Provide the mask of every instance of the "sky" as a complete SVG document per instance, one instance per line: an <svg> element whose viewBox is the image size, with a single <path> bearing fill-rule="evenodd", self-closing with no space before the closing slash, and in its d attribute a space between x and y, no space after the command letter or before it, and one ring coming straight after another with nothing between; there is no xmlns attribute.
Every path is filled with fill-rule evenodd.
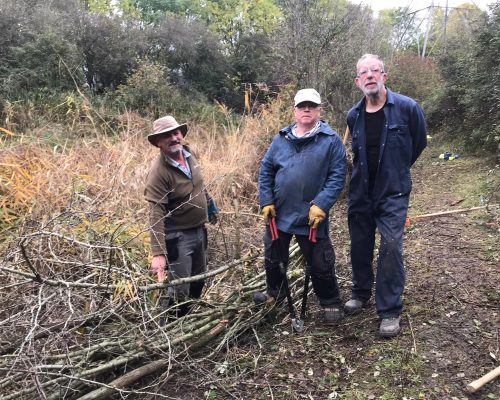
<svg viewBox="0 0 500 400"><path fill-rule="evenodd" d="M351 3L357 3L369 5L375 12L385 8L402 7L409 5L411 11L416 11L428 7L431 5L432 0L355 0ZM488 10L487 5L499 0L448 0L448 7L455 7L468 2L476 5L483 10ZM446 5L446 0L434 0L434 5L445 7Z"/></svg>

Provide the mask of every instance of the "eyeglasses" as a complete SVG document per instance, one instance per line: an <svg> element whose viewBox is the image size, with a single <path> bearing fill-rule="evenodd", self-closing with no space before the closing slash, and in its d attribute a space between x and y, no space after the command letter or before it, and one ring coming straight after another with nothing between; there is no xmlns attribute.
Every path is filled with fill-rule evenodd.
<svg viewBox="0 0 500 400"><path fill-rule="evenodd" d="M319 107L319 105L315 103L311 102L302 102L295 106L295 107L299 109L303 109L307 108L311 109L315 109Z"/></svg>
<svg viewBox="0 0 500 400"><path fill-rule="evenodd" d="M362 70L358 72L357 77L365 77L368 73L370 70L373 75L384 73L384 70L380 68L370 68L369 70L367 69Z"/></svg>

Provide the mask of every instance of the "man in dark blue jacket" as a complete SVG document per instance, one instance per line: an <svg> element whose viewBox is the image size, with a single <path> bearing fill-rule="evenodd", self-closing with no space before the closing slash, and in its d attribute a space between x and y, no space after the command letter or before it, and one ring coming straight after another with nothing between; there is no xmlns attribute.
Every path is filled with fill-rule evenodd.
<svg viewBox="0 0 500 400"><path fill-rule="evenodd" d="M344 145L339 137L326 122L320 120L321 102L319 93L313 89L303 89L298 91L294 99L294 109L295 123L284 128L274 138L260 165L259 180L260 203L265 221L268 222L270 217L275 217L279 238L273 242L268 224L264 236L267 295L279 300L284 297L283 272L280 268L280 264L286 268L288 261L290 240L294 234L309 267L313 288L324 311L325 322L333 324L342 318L341 301L335 271L335 254L329 235L328 212L337 200L344 186L346 171L346 157ZM309 239L310 229L316 229L316 244ZM266 295L260 294L263 301Z"/></svg>
<svg viewBox="0 0 500 400"><path fill-rule="evenodd" d="M349 206L348 219L351 242L351 257L353 278L352 297L343 307L346 314L357 312L363 308L371 296L374 279L372 264L375 239L375 230L378 229L381 238L378 259L375 287L375 299L377 311L381 321L379 334L383 337L394 337L400 332L400 316L402 309L402 294L404 289L405 275L402 252L403 248L403 233L412 183L410 173L410 168L426 146L427 131L423 111L417 102L410 98L393 92L385 87L387 77L382 60L376 55L366 54L358 61L355 82L365 97L348 112L347 123L352 136L353 170L349 188Z"/></svg>

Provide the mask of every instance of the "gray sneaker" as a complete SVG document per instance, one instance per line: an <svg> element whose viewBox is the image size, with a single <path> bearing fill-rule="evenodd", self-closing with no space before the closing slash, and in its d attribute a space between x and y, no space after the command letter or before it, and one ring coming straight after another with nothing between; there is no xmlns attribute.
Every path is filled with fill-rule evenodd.
<svg viewBox="0 0 500 400"><path fill-rule="evenodd" d="M395 336L398 335L401 329L400 326L400 316L393 318L385 318L381 321L379 333L381 337L390 338Z"/></svg>
<svg viewBox="0 0 500 400"><path fill-rule="evenodd" d="M329 307L323 309L324 313L324 322L329 325L335 325L340 322L340 321L343 317L342 311L340 308L336 307Z"/></svg>
<svg viewBox="0 0 500 400"><path fill-rule="evenodd" d="M344 312L347 314L353 314L360 311L366 304L367 303L357 299L350 299L345 303L344 308Z"/></svg>

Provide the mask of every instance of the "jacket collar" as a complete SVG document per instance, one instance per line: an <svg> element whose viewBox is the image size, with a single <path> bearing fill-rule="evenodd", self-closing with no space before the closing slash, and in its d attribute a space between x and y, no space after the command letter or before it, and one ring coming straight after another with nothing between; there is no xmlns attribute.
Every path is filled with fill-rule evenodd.
<svg viewBox="0 0 500 400"><path fill-rule="evenodd" d="M335 133L326 121L322 120L320 120L320 126L318 131L313 135L306 138L296 138L295 140L309 139L310 138L318 135L321 134L329 135L330 136L335 135ZM292 124L280 130L279 134L283 136L292 137L289 135L291 132L292 128L294 124Z"/></svg>
<svg viewBox="0 0 500 400"><path fill-rule="evenodd" d="M390 89L386 87L387 93L387 95L386 104L390 104L393 105L394 103L395 94ZM364 97L356 104L355 108L359 111L364 110L366 99L366 97Z"/></svg>

